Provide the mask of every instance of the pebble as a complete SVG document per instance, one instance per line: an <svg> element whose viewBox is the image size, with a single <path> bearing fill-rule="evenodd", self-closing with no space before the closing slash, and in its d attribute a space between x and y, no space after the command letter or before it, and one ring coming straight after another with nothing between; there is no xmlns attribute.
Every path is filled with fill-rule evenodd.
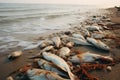
<svg viewBox="0 0 120 80"><path fill-rule="evenodd" d="M112 67L111 66L107 66L106 70L107 69L109 71L113 70L112 69Z"/></svg>
<svg viewBox="0 0 120 80"><path fill-rule="evenodd" d="M6 80L14 80L12 76L9 76L9 78L8 76Z"/></svg>

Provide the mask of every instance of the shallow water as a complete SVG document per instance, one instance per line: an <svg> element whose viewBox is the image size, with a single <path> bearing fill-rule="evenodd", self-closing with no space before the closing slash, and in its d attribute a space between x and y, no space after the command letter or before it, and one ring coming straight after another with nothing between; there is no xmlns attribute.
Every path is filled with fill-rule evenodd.
<svg viewBox="0 0 120 80"><path fill-rule="evenodd" d="M26 47L34 44L34 39L40 35L42 35L45 33L53 32L59 30L65 30L70 28L73 27L68 24L72 24L79 24L79 23L84 21L90 13L88 12L92 12L92 13L99 9L100 8L95 6L77 5L62 5L44 4L8 4L0 3L0 51L2 52L14 47L19 46L26 48Z"/></svg>

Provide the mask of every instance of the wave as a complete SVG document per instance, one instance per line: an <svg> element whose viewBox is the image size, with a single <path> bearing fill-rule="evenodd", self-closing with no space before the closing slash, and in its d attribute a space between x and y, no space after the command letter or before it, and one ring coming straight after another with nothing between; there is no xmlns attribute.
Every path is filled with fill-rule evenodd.
<svg viewBox="0 0 120 80"><path fill-rule="evenodd" d="M71 14L67 13L62 14L64 13L56 14L48 14L42 13L38 13L36 14L29 14L16 16L7 16L9 17L5 16L0 16L1 17L0 21L1 25L2 23L6 23L17 22L21 21L33 19L42 19L40 18L48 19L52 19L61 17L65 16L69 16Z"/></svg>
<svg viewBox="0 0 120 80"><path fill-rule="evenodd" d="M9 12L26 12L31 11L29 12L34 11L42 11L46 9L42 8L44 9L29 9L25 8L27 9L0 9L0 13Z"/></svg>
<svg viewBox="0 0 120 80"><path fill-rule="evenodd" d="M2 19L1 18L0 23L6 23L17 22L22 21L28 19L40 18L42 16L27 16L25 17L21 17L11 18L13 17Z"/></svg>

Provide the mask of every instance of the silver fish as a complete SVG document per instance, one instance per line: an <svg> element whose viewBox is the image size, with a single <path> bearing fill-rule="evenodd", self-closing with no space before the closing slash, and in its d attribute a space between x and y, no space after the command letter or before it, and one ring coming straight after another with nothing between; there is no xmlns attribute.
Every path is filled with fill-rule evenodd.
<svg viewBox="0 0 120 80"><path fill-rule="evenodd" d="M27 70L27 74L30 79L31 80L67 80L69 79L65 79L61 77L54 72L40 69L38 69L32 68L34 69L29 69Z"/></svg>
<svg viewBox="0 0 120 80"><path fill-rule="evenodd" d="M80 38L69 37L69 40L73 42L77 45L87 45L85 46L90 45L92 44L89 44L86 40L78 39Z"/></svg>
<svg viewBox="0 0 120 80"><path fill-rule="evenodd" d="M102 58L107 59L111 61L113 61L113 59L109 56L103 56L101 55L88 52L84 52L86 53L81 53L68 58L68 60L74 63L80 63L89 62L93 62L97 59L101 59Z"/></svg>
<svg viewBox="0 0 120 80"><path fill-rule="evenodd" d="M66 77L68 77L67 73L66 75L65 72L63 70L59 69L56 65L51 62L45 61L47 60L39 59L37 62L39 66L43 69L55 72L60 75Z"/></svg>
<svg viewBox="0 0 120 80"><path fill-rule="evenodd" d="M57 65L57 66L68 73L71 80L75 80L75 76L74 75L71 71L67 63L60 57L56 55L51 53L43 52L42 54L45 59L50 61Z"/></svg>
<svg viewBox="0 0 120 80"><path fill-rule="evenodd" d="M87 41L94 45L95 47L105 50L109 51L110 49L106 44L99 40L97 40L93 38L87 37Z"/></svg>

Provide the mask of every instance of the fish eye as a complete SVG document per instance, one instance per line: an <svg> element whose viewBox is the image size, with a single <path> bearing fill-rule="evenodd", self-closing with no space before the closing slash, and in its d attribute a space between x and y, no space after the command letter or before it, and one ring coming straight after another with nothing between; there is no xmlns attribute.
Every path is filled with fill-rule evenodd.
<svg viewBox="0 0 120 80"><path fill-rule="evenodd" d="M106 45L105 47L107 47Z"/></svg>

